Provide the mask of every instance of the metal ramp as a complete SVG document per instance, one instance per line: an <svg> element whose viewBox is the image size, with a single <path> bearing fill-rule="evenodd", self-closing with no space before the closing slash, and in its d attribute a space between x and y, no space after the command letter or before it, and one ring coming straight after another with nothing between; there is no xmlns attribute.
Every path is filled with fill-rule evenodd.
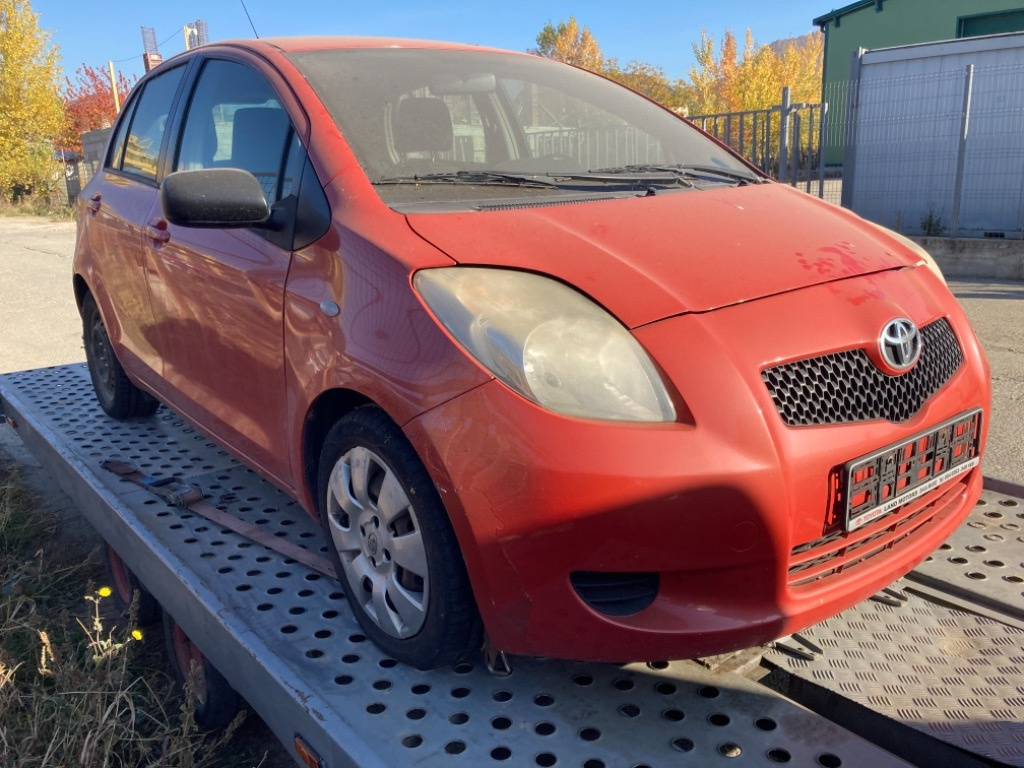
<svg viewBox="0 0 1024 768"><path fill-rule="evenodd" d="M913 732L876 725L868 729L894 732L904 748L894 741L888 747L904 754L935 753L924 765L1024 765L1024 500L986 489L967 522L930 558L880 599L869 600L800 634L823 651L808 659L777 649L766 654L764 663L792 678L781 684L794 698L842 722L862 710L861 719L887 719ZM953 762L941 762L941 750L931 739L963 751L947 755ZM842 696L841 703L824 692ZM865 718L868 711L879 717Z"/></svg>
<svg viewBox="0 0 1024 768"><path fill-rule="evenodd" d="M0 376L0 404L26 445L201 649L289 748L298 733L323 757L326 766L579 766L587 768L681 765L784 765L824 767L934 765L900 749L904 734L935 716L922 700L929 695L942 708L946 693L927 691L935 683L916 662L888 660L895 672L882 670L846 635L865 636L856 621L885 635L873 641L882 655L890 644L908 655L930 638L959 654L961 673L970 678L980 667L963 659L986 658L983 688L971 694L997 715L982 717L969 708L966 721L978 726L967 740L974 755L1012 755L1024 709L1024 689L1017 688L1016 701L1000 692L1024 685L1019 630L952 610L933 619L934 607L918 597L886 612L869 603L807 632L818 645L829 646L829 632L838 639L820 660L799 662L774 650L741 673L710 670L696 662L609 665L514 658L510 677L490 675L482 659L442 671L420 672L387 657L361 634L337 582L201 517L174 506L99 467L107 459L126 460L151 476L173 476L202 485L213 505L312 552L322 554L321 531L298 506L164 408L151 418L128 423L109 420L96 405L85 366L73 365ZM883 687L899 678L903 697L888 693L906 718L887 717L865 729L822 706L834 722L799 705L805 676L821 691L827 682L866 710L888 711L869 681L856 676L871 673ZM966 755L937 741L942 759ZM855 691L839 673L848 672L863 684ZM992 509L1012 510L985 493ZM1022 600L1007 594L1000 599L1019 608ZM990 707L986 690L1000 691ZM967 695L945 681L952 696ZM763 685L764 665L774 670Z"/></svg>

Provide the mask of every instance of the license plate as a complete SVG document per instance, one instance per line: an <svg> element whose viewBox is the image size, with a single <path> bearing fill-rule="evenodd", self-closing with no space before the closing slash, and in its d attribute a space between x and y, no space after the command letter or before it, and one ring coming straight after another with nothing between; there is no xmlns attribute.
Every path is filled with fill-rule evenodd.
<svg viewBox="0 0 1024 768"><path fill-rule="evenodd" d="M845 486L845 526L848 531L855 530L887 514L944 483L978 466L980 462L979 449L982 412L976 409L906 441L886 447L872 454L847 463L844 468Z"/></svg>

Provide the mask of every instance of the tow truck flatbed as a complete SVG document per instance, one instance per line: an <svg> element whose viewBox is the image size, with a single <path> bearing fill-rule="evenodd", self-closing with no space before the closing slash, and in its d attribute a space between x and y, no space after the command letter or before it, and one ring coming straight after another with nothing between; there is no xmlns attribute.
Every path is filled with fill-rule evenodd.
<svg viewBox="0 0 1024 768"><path fill-rule="evenodd" d="M740 664L734 659L617 665L514 658L507 678L490 674L482 658L448 669L424 673L390 659L361 634L338 582L102 469L104 461L129 462L145 474L199 485L215 507L318 555L325 554L319 527L292 501L163 407L149 419L120 423L105 416L96 403L85 366L71 365L0 376L0 408L31 452L199 648L291 751L299 734L329 766L633 766L691 765L918 766L1024 765L1024 547L1024 504L1011 494L988 490L969 522L936 557L889 592L771 648L751 649Z"/></svg>

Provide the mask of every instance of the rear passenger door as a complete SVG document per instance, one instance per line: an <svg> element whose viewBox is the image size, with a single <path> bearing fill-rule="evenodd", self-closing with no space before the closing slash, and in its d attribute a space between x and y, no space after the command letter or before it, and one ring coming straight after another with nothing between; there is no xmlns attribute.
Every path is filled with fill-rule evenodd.
<svg viewBox="0 0 1024 768"><path fill-rule="evenodd" d="M100 174L89 184L83 195L80 224L83 229L83 243L89 254L86 275L103 315L105 324L119 359L129 373L152 384L161 373L162 364L156 342L155 322L150 304L144 269L144 261L149 220L148 215L157 199L161 149L167 133L166 129L187 65L181 65L150 77L133 96L122 112Z"/></svg>
<svg viewBox="0 0 1024 768"><path fill-rule="evenodd" d="M270 229L197 229L169 224L156 200L151 216L162 237L149 239L148 280L157 329L158 349L164 361L164 377L170 389L166 399L196 422L237 449L271 475L288 485L289 461L282 434L285 406L285 376L283 366L283 295L291 255L290 245ZM202 64L183 115L177 146L169 150L172 171L225 167L242 168L257 176L269 204L281 207L295 191L305 154L288 116L267 78L245 63L211 58Z"/></svg>

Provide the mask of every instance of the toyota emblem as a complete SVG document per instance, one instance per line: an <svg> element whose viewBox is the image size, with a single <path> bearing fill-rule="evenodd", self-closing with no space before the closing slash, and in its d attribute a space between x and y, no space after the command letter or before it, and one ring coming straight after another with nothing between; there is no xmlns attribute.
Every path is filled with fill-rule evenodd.
<svg viewBox="0 0 1024 768"><path fill-rule="evenodd" d="M879 341L881 355L886 364L896 371L904 371L912 367L920 357L922 346L921 337L918 329L912 321L906 318L897 318L890 321L884 326Z"/></svg>

